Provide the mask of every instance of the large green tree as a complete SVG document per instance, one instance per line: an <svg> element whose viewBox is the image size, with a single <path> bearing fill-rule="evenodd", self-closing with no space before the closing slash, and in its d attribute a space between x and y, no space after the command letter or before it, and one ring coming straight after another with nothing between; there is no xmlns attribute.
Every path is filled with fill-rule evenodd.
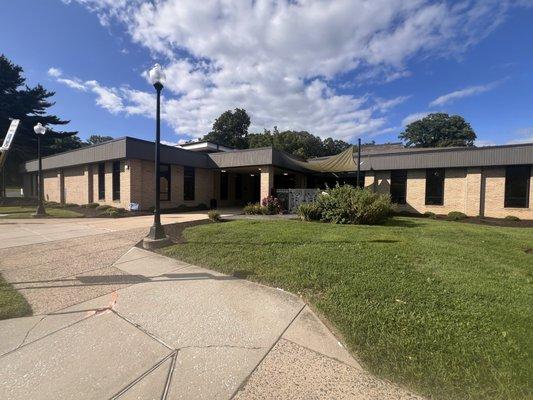
<svg viewBox="0 0 533 400"><path fill-rule="evenodd" d="M11 147L6 164L7 182L20 183L19 165L24 161L37 157L37 137L33 130L34 125L39 122L48 127L47 133L42 139L42 154L47 155L75 148L81 147L81 141L74 135L78 133L58 130L54 126L63 126L70 122L47 113L47 109L56 104L50 100L56 93L48 91L39 84L33 88L28 86L21 67L12 63L6 56L0 54L0 141L4 138L12 119L20 119L19 128Z"/></svg>
<svg viewBox="0 0 533 400"><path fill-rule="evenodd" d="M288 153L305 158L338 154L351 145L341 140L337 140L330 138L323 140L319 137L313 135L306 131L295 131L289 130L280 132L275 126L273 131L266 130L262 133L252 134L248 136L250 148L270 146Z"/></svg>
<svg viewBox="0 0 533 400"><path fill-rule="evenodd" d="M233 111L229 110L220 115L215 121L213 125L212 131L203 137L202 140L214 142L223 145L240 149L247 148L248 144L247 138L248 134L248 129L250 125L250 118L245 110L237 108Z"/></svg>
<svg viewBox="0 0 533 400"><path fill-rule="evenodd" d="M449 115L445 113L433 113L419 120L412 122L406 128L398 137L404 141L407 147L444 147L467 146L474 146L476 135L469 123L464 120L464 118L458 115Z"/></svg>
<svg viewBox="0 0 533 400"><path fill-rule="evenodd" d="M91 135L86 141L85 143L88 145L92 145L102 143L113 140L114 138L110 136L95 135Z"/></svg>

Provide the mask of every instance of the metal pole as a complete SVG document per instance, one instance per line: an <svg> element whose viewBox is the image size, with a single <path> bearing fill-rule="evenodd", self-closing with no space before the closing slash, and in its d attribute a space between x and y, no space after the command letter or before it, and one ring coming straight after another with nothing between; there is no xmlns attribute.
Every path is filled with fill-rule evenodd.
<svg viewBox="0 0 533 400"><path fill-rule="evenodd" d="M163 86L160 82L153 85L155 86L157 92L156 119L156 130L155 153L155 175L154 173L155 181L155 196L154 219L154 223L150 230L149 237L154 240L167 238L166 237L164 230L161 224L160 213L160 97Z"/></svg>
<svg viewBox="0 0 533 400"><path fill-rule="evenodd" d="M357 186L359 189L360 185L360 174L361 156L361 140L359 137L358 142L358 152L357 171Z"/></svg>
<svg viewBox="0 0 533 400"><path fill-rule="evenodd" d="M43 190L43 179L42 168L41 145L41 135L39 134L37 135L38 151L38 206L35 215L38 217L46 215L43 199L44 195Z"/></svg>

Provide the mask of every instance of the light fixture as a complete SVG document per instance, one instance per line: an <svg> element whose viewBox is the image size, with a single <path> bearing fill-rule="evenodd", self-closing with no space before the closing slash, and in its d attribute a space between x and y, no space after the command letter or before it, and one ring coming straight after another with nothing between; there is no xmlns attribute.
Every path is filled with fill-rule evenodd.
<svg viewBox="0 0 533 400"><path fill-rule="evenodd" d="M256 175L252 173L251 172L250 176L253 177Z"/></svg>
<svg viewBox="0 0 533 400"><path fill-rule="evenodd" d="M261 171L261 168L258 168L259 171Z"/></svg>
<svg viewBox="0 0 533 400"><path fill-rule="evenodd" d="M164 81L165 83L166 76L160 64L156 63L153 68L149 71L149 75L150 83L155 86L159 84L159 85L163 85Z"/></svg>
<svg viewBox="0 0 533 400"><path fill-rule="evenodd" d="M34 127L34 132L39 135L43 135L45 134L47 129L39 122Z"/></svg>
<svg viewBox="0 0 533 400"><path fill-rule="evenodd" d="M288 176L289 174L286 172L283 173L284 176Z"/></svg>
<svg viewBox="0 0 533 400"><path fill-rule="evenodd" d="M221 170L222 173L226 173L226 170Z"/></svg>

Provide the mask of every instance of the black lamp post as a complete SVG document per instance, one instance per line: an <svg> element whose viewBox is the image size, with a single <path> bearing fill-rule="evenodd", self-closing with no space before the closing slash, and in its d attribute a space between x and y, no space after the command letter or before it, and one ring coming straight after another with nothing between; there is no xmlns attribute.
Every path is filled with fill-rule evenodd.
<svg viewBox="0 0 533 400"><path fill-rule="evenodd" d="M46 133L46 128L41 123L37 123L34 127L34 131L37 135L38 151L38 180L37 184L38 192L38 206L34 215L36 217L41 217L46 216L43 199L44 195L43 190L42 162L41 151L41 136Z"/></svg>
<svg viewBox="0 0 533 400"><path fill-rule="evenodd" d="M162 225L161 226L160 211L160 102L161 92L163 88L163 83L165 79L165 75L160 65L156 64L149 72L150 81L155 88L157 93L156 120L155 160L155 197L154 218L154 222L147 237L152 240L159 240L167 238Z"/></svg>

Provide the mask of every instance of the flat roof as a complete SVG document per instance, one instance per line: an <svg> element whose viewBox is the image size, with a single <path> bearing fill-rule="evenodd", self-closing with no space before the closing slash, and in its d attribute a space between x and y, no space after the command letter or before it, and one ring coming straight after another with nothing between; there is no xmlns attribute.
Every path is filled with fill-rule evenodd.
<svg viewBox="0 0 533 400"><path fill-rule="evenodd" d="M394 146L375 148L371 151L365 151L362 147L361 162L361 171L379 170L469 167L533 164L533 143L481 147L425 148L401 148ZM161 162L203 168L227 168L270 165L302 172L313 172L302 166L301 159L270 147L236 150L226 152L208 153L197 152L161 144ZM130 137L125 137L49 156L43 158L43 170L53 169L120 159L129 159L154 160L154 142ZM22 164L22 172L35 172L39 166L36 159ZM308 159L310 163L324 158ZM354 150L354 160L358 153Z"/></svg>

